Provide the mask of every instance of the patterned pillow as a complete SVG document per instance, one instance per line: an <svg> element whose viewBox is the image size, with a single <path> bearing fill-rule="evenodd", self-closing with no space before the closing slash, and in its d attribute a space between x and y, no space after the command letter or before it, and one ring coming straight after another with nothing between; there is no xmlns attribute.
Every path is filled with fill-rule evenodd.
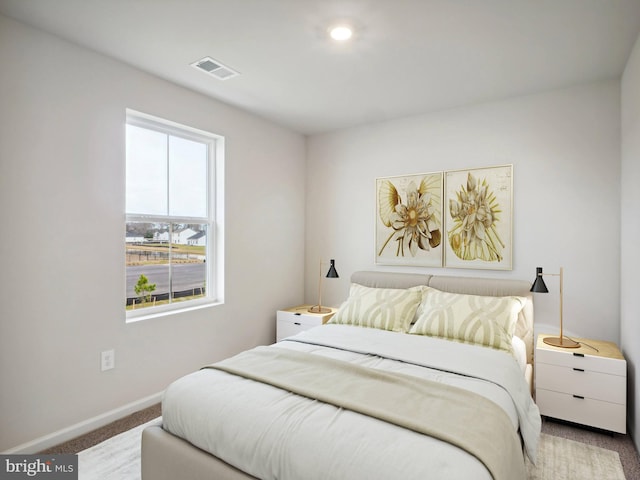
<svg viewBox="0 0 640 480"><path fill-rule="evenodd" d="M353 283L351 284L349 297L340 307L337 313L330 319L329 323L354 325L400 332L406 332L422 299L422 291L424 287L414 287L407 289L372 288Z"/></svg>
<svg viewBox="0 0 640 480"><path fill-rule="evenodd" d="M526 298L513 296L499 297L458 294L440 291L426 286L424 290L420 316L408 333L432 336L459 341L465 343L477 344L512 352L512 338L514 334L518 315L526 303Z"/></svg>

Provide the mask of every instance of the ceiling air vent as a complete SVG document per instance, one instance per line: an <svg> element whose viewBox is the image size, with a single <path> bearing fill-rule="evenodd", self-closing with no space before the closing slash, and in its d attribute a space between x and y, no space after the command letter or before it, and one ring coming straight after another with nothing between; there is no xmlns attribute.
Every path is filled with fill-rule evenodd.
<svg viewBox="0 0 640 480"><path fill-rule="evenodd" d="M235 71L210 57L206 57L191 64L193 67L211 75L221 80L226 80L239 75L239 72Z"/></svg>

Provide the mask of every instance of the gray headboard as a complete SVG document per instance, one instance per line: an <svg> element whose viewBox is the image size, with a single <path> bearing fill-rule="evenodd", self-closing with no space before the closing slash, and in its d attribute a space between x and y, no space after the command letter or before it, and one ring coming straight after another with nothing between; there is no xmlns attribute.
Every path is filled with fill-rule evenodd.
<svg viewBox="0 0 640 480"><path fill-rule="evenodd" d="M465 294L489 296L518 296L527 298L527 303L519 315L515 334L525 342L527 350L527 363L533 363L534 336L533 324L534 320L533 309L533 298L530 289L531 285L528 281L501 279L491 279L475 277L461 277L406 273L398 273L367 271L357 271L352 274L351 282L370 287L381 288L408 288L420 285L426 285L442 291Z"/></svg>

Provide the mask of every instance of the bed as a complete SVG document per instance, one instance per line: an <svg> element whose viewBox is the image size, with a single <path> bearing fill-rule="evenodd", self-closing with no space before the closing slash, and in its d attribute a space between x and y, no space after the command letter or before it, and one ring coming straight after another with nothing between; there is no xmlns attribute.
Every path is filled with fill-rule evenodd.
<svg viewBox="0 0 640 480"><path fill-rule="evenodd" d="M356 272L352 275L350 295L330 322L270 346L261 346L202 369L173 382L164 393L162 423L145 429L142 438L142 480L246 479L251 478L291 480L400 478L407 479L525 479L525 456L535 462L541 415L531 397L533 346L533 304L527 281L380 272Z"/></svg>

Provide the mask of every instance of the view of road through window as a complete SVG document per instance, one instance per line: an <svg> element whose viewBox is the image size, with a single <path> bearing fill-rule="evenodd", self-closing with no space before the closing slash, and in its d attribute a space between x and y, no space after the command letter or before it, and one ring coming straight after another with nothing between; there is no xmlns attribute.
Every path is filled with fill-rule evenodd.
<svg viewBox="0 0 640 480"><path fill-rule="evenodd" d="M170 290L169 285L169 265L148 265L144 266L129 267L127 270L127 298L138 297L134 288L141 274L144 274L152 284L156 284L156 289L153 296L167 295ZM193 291L197 294L200 294L200 289L205 287L206 272L204 263L194 263L190 264L179 264L173 265L172 279L174 292Z"/></svg>
<svg viewBox="0 0 640 480"><path fill-rule="evenodd" d="M127 268L126 273L126 286L127 308L136 308L169 302L178 299L186 299L204 296L206 289L206 255L204 246L158 244L141 242L133 244L127 244L126 249Z"/></svg>

